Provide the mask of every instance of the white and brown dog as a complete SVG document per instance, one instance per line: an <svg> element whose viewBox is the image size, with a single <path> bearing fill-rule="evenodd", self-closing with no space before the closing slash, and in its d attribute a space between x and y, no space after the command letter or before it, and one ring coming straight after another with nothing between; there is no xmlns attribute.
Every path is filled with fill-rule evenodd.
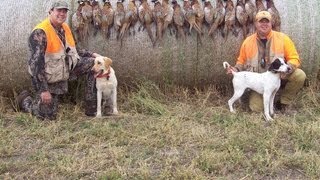
<svg viewBox="0 0 320 180"><path fill-rule="evenodd" d="M267 121L273 120L272 116L274 115L274 100L276 93L280 87L281 81L280 77L280 73L287 73L292 70L290 66L288 66L282 58L277 58L271 63L269 68L267 72L262 73L250 72L246 71L236 72L231 70L233 75L233 81L232 79L234 91L233 97L228 101L229 109L230 107L230 112L235 113L233 106L234 102L240 98L243 94L247 88L255 91L258 93L263 95L264 115ZM230 67L229 63L223 61L223 66L225 69Z"/></svg>
<svg viewBox="0 0 320 180"><path fill-rule="evenodd" d="M96 82L97 94L97 110L96 117L100 117L102 116L101 109L102 103L102 99L109 100L110 98L112 105L112 114L116 115L118 114L117 105L117 79L115 75L115 72L111 66L112 62L111 58L101 56L100 57L96 57L94 61L94 65L92 69L95 73Z"/></svg>

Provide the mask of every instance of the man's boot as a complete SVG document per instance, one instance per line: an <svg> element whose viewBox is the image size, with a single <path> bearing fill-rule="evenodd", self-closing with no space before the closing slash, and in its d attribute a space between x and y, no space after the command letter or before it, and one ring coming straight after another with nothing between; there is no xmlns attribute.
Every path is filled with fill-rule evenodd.
<svg viewBox="0 0 320 180"><path fill-rule="evenodd" d="M94 100L85 100L85 114L88 116L94 116L96 115L97 107L97 102Z"/></svg>
<svg viewBox="0 0 320 180"><path fill-rule="evenodd" d="M15 103L16 107L15 110L18 111L24 112L31 113L32 109L31 111L32 103L32 99L29 92L30 91L24 90L15 98Z"/></svg>
<svg viewBox="0 0 320 180"><path fill-rule="evenodd" d="M85 90L85 101L84 99L85 107L85 114L88 116L94 116L96 115L97 107L97 96L96 81L94 77L94 73L93 72L89 72L87 76L87 80Z"/></svg>

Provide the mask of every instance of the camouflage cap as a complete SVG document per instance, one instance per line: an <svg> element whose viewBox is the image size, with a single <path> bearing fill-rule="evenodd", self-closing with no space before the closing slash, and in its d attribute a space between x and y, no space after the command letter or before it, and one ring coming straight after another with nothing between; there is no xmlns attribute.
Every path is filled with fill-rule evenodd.
<svg viewBox="0 0 320 180"><path fill-rule="evenodd" d="M57 9L65 9L69 10L67 2L62 0L55 0L52 4L50 9L56 8Z"/></svg>
<svg viewBox="0 0 320 180"><path fill-rule="evenodd" d="M263 19L267 19L267 20L271 21L271 17L272 18L270 13L267 11L261 11L257 13L256 16L256 21L259 21Z"/></svg>

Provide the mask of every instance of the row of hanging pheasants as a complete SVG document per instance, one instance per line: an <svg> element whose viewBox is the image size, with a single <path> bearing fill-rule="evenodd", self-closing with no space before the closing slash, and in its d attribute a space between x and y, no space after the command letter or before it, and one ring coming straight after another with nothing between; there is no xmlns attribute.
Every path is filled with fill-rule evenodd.
<svg viewBox="0 0 320 180"><path fill-rule="evenodd" d="M279 13L274 4L273 0L265 0L266 7L262 0L255 0L255 4L250 0L237 0L235 5L232 0L216 0L215 5L209 0L199 1L201 0L184 0L180 3L176 0L172 0L170 4L168 0L151 0L150 4L147 0L130 0L126 3L122 0L118 0L113 8L109 0L103 0L101 6L97 0L78 0L78 7L72 18L72 27L77 36L78 41L88 41L90 25L94 27L94 35L100 30L107 39L110 37L110 29L113 27L117 35L117 39L122 42L126 34L135 34L135 26L137 22L141 22L138 28L139 31L146 29L153 46L157 43L162 43L163 35L167 29L171 34L175 33L177 38L181 38L185 42L186 35L193 31L197 32L201 44L201 38L204 34L204 30L203 26L206 26L208 36L212 37L216 34L216 30L220 30L221 35L226 39L230 31L237 37L239 33L238 26L242 29L243 38L254 31L254 19L257 12L265 10L270 12L272 16L272 25L274 30L279 31L281 22ZM154 36L153 30L156 31Z"/></svg>

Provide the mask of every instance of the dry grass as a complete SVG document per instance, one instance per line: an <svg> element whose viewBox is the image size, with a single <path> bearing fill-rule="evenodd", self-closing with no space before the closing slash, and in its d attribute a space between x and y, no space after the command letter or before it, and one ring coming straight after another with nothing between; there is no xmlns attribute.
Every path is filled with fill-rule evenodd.
<svg viewBox="0 0 320 180"><path fill-rule="evenodd" d="M298 115L289 117L278 114L274 123L266 124L262 119L262 115L244 111L240 109L238 114L230 114L226 105L226 101L231 94L222 95L213 87L201 90L175 87L166 87L160 88L151 82L144 82L131 89L121 88L119 94L119 100L121 115L116 117L106 117L102 119L90 118L84 116L81 105L77 105L65 103L61 105L58 119L54 121L40 121L27 114L13 112L5 103L9 99L1 98L0 135L0 179L91 179L218 179L320 179L320 159L318 155L320 151L320 112L318 87L306 87L296 101L300 111Z"/></svg>

